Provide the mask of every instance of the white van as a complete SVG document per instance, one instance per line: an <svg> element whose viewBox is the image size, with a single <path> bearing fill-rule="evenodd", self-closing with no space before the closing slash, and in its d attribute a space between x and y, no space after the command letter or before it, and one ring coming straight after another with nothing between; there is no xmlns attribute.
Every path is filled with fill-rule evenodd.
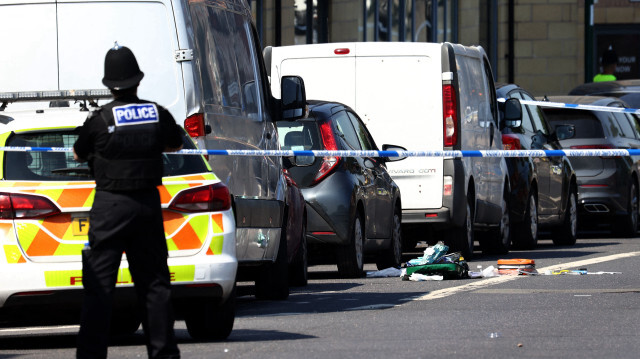
<svg viewBox="0 0 640 359"><path fill-rule="evenodd" d="M499 114L492 74L485 52L481 47L470 47L448 43L335 43L265 48L265 59L270 68L272 90L276 98L281 78L286 75L300 75L305 82L307 98L341 102L353 108L365 122L377 142L397 144L411 150L493 150L502 149ZM474 229L494 232L494 235L482 236L483 250L506 252L509 247L509 210L505 195L508 191L508 174L504 158L466 158L412 157L403 161L388 163L388 170L400 188L403 198L402 206L403 238L409 239L404 243L414 247L417 239L434 240L439 233L445 234L446 241L453 250L460 250L467 260L473 255ZM427 229L431 229L429 238L425 238Z"/></svg>
<svg viewBox="0 0 640 359"><path fill-rule="evenodd" d="M93 89L103 89L104 60L106 52L117 42L132 49L145 76L138 90L139 97L157 102L167 108L173 116L204 148L217 149L277 150L280 146L274 121L282 117L282 109L297 110L301 114L305 106L303 81L292 77L289 87L294 100L285 102L287 107L272 98L257 33L252 21L250 8L246 0L159 0L150 2L137 0L46 0L35 2L28 0L0 0L0 22L6 34L4 41L5 56L0 57L0 93ZM287 260L285 228L286 210L286 182L280 157L209 156L208 160L215 173L231 192L236 223L236 253L239 265L238 280L256 280L256 296L271 299L284 299L289 295L287 265L278 265ZM218 287L211 290L222 304L232 296L236 278L230 277ZM17 110L29 104L15 103L10 108Z"/></svg>

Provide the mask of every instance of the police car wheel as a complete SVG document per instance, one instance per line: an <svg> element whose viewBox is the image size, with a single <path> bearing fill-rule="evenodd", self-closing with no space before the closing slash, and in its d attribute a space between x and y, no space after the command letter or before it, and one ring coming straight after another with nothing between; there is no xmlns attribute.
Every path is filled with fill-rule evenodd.
<svg viewBox="0 0 640 359"><path fill-rule="evenodd" d="M215 303L213 300L206 298L195 300L186 305L184 317L188 332L191 337L196 340L224 340L229 336L233 328L235 319L236 303L236 288L235 285L229 297L224 304L220 305Z"/></svg>

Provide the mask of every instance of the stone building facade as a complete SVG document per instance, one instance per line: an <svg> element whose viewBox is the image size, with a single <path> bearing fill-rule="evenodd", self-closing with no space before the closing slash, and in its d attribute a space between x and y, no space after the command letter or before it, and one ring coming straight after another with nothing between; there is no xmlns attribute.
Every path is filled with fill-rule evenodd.
<svg viewBox="0 0 640 359"><path fill-rule="evenodd" d="M608 46L614 46L619 55L619 78L640 78L640 1L626 0L439 0L436 4L437 12L431 0L390 0L397 25L400 11L405 13L405 30L393 28L392 41L448 41L471 45L482 45L490 56L498 82L515 82L537 96L566 94L572 88L586 81L597 73L599 52ZM375 28L371 3L380 4L388 0L317 0L317 8L327 13L315 21L325 21L326 29L324 36L296 33L295 8L306 0L253 0L254 16L261 12L260 30L263 46L290 45L310 42L382 41L386 35ZM439 28L430 32L423 27L429 19L435 19ZM279 32L275 30L278 24L275 7L280 3ZM387 10L381 6L377 16L381 19ZM382 35L375 39L375 31ZM439 15L430 18L435 12ZM261 11L255 11L261 5Z"/></svg>

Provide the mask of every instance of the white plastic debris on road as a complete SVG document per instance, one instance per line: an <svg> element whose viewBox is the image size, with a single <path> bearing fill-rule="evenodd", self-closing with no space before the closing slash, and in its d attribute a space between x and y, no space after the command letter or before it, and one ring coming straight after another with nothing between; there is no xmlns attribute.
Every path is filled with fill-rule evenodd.
<svg viewBox="0 0 640 359"><path fill-rule="evenodd" d="M400 277L402 274L402 270L397 268L391 267L378 271L372 272L368 272L366 273L366 277L370 278L389 277Z"/></svg>
<svg viewBox="0 0 640 359"><path fill-rule="evenodd" d="M410 281L441 281L445 278L441 275L426 275L418 273L412 273L410 277L409 278Z"/></svg>

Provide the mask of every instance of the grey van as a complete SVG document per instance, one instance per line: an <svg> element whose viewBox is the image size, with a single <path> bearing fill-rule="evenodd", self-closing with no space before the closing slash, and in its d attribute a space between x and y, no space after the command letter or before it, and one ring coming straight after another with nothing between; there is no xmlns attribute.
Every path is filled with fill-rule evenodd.
<svg viewBox="0 0 640 359"><path fill-rule="evenodd" d="M73 1L43 0L36 3L28 0L0 0L0 21L5 29L11 29L13 36L5 36L3 47L14 55L0 57L0 92L47 91L102 88L103 64L105 53L116 42L133 50L145 75L138 92L139 97L155 101L166 107L202 148L223 149L278 150L279 144L275 123L285 110L302 114L305 104L303 82L298 78L292 77L282 83L291 91L282 91L295 97L276 101L272 97L256 30L252 22L250 7L246 0L160 0L151 2L134 0L105 1L101 0ZM286 184L281 157L253 157L212 156L207 159L216 174L228 187L232 195L237 226L236 239L236 253L239 265L238 279L256 280L257 297L283 299L288 297L287 266L277 265L286 258L287 245L283 241L287 207L285 203ZM232 295L235 278L222 287L222 303Z"/></svg>

